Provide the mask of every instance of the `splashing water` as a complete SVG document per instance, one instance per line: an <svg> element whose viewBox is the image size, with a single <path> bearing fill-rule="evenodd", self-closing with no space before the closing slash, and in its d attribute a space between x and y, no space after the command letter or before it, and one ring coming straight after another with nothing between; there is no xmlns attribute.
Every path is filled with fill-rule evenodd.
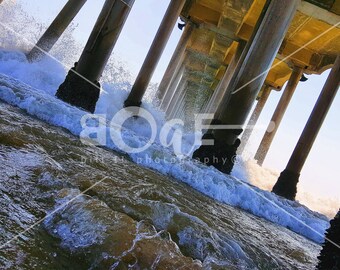
<svg viewBox="0 0 340 270"><path fill-rule="evenodd" d="M272 187L276 182L280 174L280 172L259 166L256 161L252 159L248 159L248 160L240 164L236 170L242 174L241 179L245 177L249 180L250 183L264 190L271 191ZM298 191L297 195L296 200L304 204L313 210L324 214L330 218L333 218L336 214L338 210L340 203L340 199L335 198L331 198L317 197L306 192Z"/></svg>
<svg viewBox="0 0 340 270"><path fill-rule="evenodd" d="M167 183L168 179L131 164L113 165L111 153L107 154L100 150L78 145L73 154L85 156L98 151L111 162L113 170L103 163L100 171L88 165L84 179L75 180L76 176L66 175L75 181L60 181L52 177L40 177L39 184L49 191L51 197L63 197L41 208L46 211L58 207L65 197L75 196L88 185L93 171L124 177L111 185L98 186L93 192L99 199L83 196L57 214L53 215L43 223L49 235L45 237L51 241L50 236L59 239L61 249L66 249L76 254L74 259L80 261L84 260L84 254L94 254L85 260L94 266L119 263L136 264L144 267L164 264L168 257L175 257L190 269L203 266L207 269L276 269L294 267L301 269L311 269L318 250L317 245L275 224L285 227L318 243L323 242L323 234L329 225L327 218L310 210L296 202L291 202L251 186L247 182L268 191L278 173L258 167L252 160L236 165L232 176L225 175L211 167L207 167L188 158L179 160L169 148L164 148L157 142L141 154L131 154L129 158L136 163L181 181L213 199L209 199L196 192L191 198L185 184L176 190L179 183L167 184L161 182L154 186L143 178L153 181L158 177ZM7 48L0 51L0 99L18 107L35 116L53 125L63 127L78 136L82 130L79 119L87 113L53 98L56 90L65 77L67 70L79 56L80 47L72 36L72 26L50 53L66 65L62 66L48 56L37 63L30 64L22 51L27 51L33 46L26 40L37 40L44 27L25 14L20 8L12 9L6 1L0 10L0 16L16 33L0 26L7 39L0 39L0 48ZM110 120L120 109L131 87L131 77L122 64L111 58L102 80L103 86L96 110L96 114L106 114ZM39 152L41 146L28 133L18 141L10 136L3 138L13 147L22 148L21 140L29 140L34 147L19 153L14 150L12 156L5 155L9 166L28 159L32 162L16 169L16 173L20 178L21 170L34 171L41 166L41 170L64 171L65 166L71 171L78 167L79 159L71 167L65 154L47 160L49 165L42 165L48 154L26 156L25 151ZM136 119L124 125L124 140L134 146L144 145L151 133L142 120ZM116 229L111 221L117 218L126 221L122 234L127 237L118 243L128 242L129 250L126 254L111 242L121 236L113 233ZM152 89L150 89L144 106L155 117L159 129L164 123L164 114L152 106ZM13 221L13 226L29 224L39 215L34 215L17 205L17 212L24 216ZM326 205L316 208L310 197L298 193L298 199L314 209L331 216L333 212ZM186 134L183 142L186 149L190 148L195 134ZM283 255L272 241L277 240L278 234L283 242ZM144 219L148 219L152 224L141 233L137 229L144 224ZM50 132L50 136L69 142L65 134L59 137L58 132ZM20 27L22 23L36 26L29 33ZM55 142L46 142L45 147L51 147L49 155L57 155L51 149ZM97 164L96 155L92 154L87 161ZM106 147L120 151L111 140ZM162 236L162 230L169 231L173 239ZM145 250L152 249L152 244L160 248L149 254ZM60 190L58 194L50 191L49 185ZM249 249L241 239L245 237L250 244ZM119 195L130 187L134 192ZM242 209L257 216L256 218L235 208ZM36 130L42 141L49 140ZM189 199L181 198L182 193L186 193ZM129 187L124 186L124 180L129 181ZM23 117L14 113L13 119ZM245 227L238 228L237 220ZM267 243L262 253L262 242ZM81 174L82 168L78 168L77 174ZM62 257L64 251L60 250L58 254ZM200 200L206 204L200 207ZM210 223L217 216L219 220ZM14 234L6 234L7 239ZM159 256L149 258L150 254ZM252 233L257 241L252 240ZM4 172L10 169L3 167ZM268 223L260 218L273 222ZM225 207L232 210L224 211ZM199 211L203 206L204 212ZM107 214L101 216L102 211Z"/></svg>
<svg viewBox="0 0 340 270"><path fill-rule="evenodd" d="M254 214L265 218L273 222L286 226L299 233L318 242L323 242L323 234L328 225L328 220L293 202L282 199L268 192L255 188L251 188L246 183L230 176L224 175L212 167L207 167L190 159L179 160L170 149L164 148L156 142L143 152L130 154L131 159L146 167L151 168L180 180L186 183L205 194L219 201L247 210ZM69 130L75 135L79 135L83 129L79 120L87 113L66 104L43 91L37 90L14 79L0 75L0 99L4 100L23 109L36 116L55 125L61 126ZM135 147L139 147L146 144L148 140L148 131L144 126L144 120L137 119L131 122L127 129L123 129L123 136L126 143ZM121 101L125 99L127 91L115 89L111 94L112 100L105 94L101 95L96 112L108 110L112 113L122 107ZM157 114L157 110L153 109L152 112L157 120L159 128L163 124L161 116ZM112 140L108 140L106 147L121 151ZM107 108L100 108L103 103L117 105ZM114 135L116 131L106 126L107 131ZM45 87L51 89L47 92L53 92L50 84ZM310 224L310 228L306 227L303 223ZM12 52L1 52L5 55ZM152 105L146 106L152 109ZM24 65L30 64L20 62Z"/></svg>
<svg viewBox="0 0 340 270"><path fill-rule="evenodd" d="M55 127L31 117L15 107L0 102L0 123L1 127L0 140L0 204L1 208L0 223L0 269L30 269L39 267L45 269L120 269L125 267L129 269L158 269L166 265L167 269L279 269L312 269L316 263L316 257L320 249L317 244L285 228L203 195L181 182L144 168L132 162L125 157L104 149L80 144L79 139L60 128ZM45 217L41 222L15 240L11 240L17 234L28 228ZM322 223L322 217L313 216L309 213L310 221ZM241 195L243 191L234 186L235 197ZM206 191L214 187L208 182L206 186ZM296 211L303 214L303 208ZM55 108L48 106L55 113Z"/></svg>

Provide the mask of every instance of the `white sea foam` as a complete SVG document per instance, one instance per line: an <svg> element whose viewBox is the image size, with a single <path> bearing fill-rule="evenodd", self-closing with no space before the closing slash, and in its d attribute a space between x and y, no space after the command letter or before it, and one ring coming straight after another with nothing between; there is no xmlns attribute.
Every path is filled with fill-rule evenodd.
<svg viewBox="0 0 340 270"><path fill-rule="evenodd" d="M323 242L323 235L329 224L327 218L306 208L298 203L282 199L271 193L252 186L237 178L245 179L245 172L239 164L233 176L225 175L212 167L208 167L189 158L183 159L178 159L170 148L164 148L157 141L144 152L130 155L133 160L146 167L154 169L184 182L203 193L219 201L245 210L253 214L286 227L319 243ZM48 65L44 61L34 64L27 63L21 53L0 51L0 71L8 75L0 75L0 99L19 107L31 114L54 125L64 127L77 136L83 131L79 120L87 113L56 99L53 95L58 87L61 77L65 76L65 71L55 64ZM102 92L97 106L96 113L114 115L122 106L122 101L127 97L127 91L119 88L123 85L115 85L104 83L105 92ZM123 137L125 142L136 147L146 144L150 133L142 119L132 120L124 126ZM145 102L143 106L153 114L159 127L164 123L163 115L149 103ZM185 147L189 148L194 135L187 135L184 141ZM112 141L108 140L106 147L120 151ZM58 74L57 79L44 81L50 74ZM14 64L9 69L8 60L12 63L16 61L21 71L20 73ZM36 69L41 74L34 79L30 78ZM29 86L21 81L34 85L34 87ZM116 129L112 128L111 133L115 134Z"/></svg>
<svg viewBox="0 0 340 270"><path fill-rule="evenodd" d="M247 159L236 166L236 170L234 170L233 175L241 179L246 179L252 184L264 190L272 191L271 190L280 175L280 172L267 168L258 165L256 161L252 159ZM338 210L340 203L340 199L335 198L327 198L313 195L309 193L301 191L300 189L297 194L296 200L307 206L313 210L324 214L330 218L333 218L336 214Z"/></svg>

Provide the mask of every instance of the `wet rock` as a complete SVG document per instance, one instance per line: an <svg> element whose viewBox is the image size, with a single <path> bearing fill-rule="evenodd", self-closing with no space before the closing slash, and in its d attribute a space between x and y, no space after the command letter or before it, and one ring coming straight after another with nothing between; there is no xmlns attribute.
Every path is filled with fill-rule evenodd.
<svg viewBox="0 0 340 270"><path fill-rule="evenodd" d="M183 256L176 243L172 241L169 233L162 231L158 233L153 226L143 221L139 223L126 215L112 210L105 204L101 201L82 194L78 190L70 189L64 189L59 192L59 198L55 209L52 213L46 220L44 224L49 233L60 239L62 247L68 250L73 254L84 255L84 259L95 269L131 269L187 269L189 270L202 269L201 262L188 257Z"/></svg>

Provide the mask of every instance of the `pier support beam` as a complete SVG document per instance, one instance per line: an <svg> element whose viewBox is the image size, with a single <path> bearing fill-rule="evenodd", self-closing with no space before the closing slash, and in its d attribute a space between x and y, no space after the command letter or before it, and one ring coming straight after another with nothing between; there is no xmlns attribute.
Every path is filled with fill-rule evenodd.
<svg viewBox="0 0 340 270"><path fill-rule="evenodd" d="M88 0L69 0L51 24L39 40L35 46L27 55L27 59L30 61L37 61L41 59L44 55L44 54L49 52L72 21L86 2Z"/></svg>
<svg viewBox="0 0 340 270"><path fill-rule="evenodd" d="M291 100L292 97L302 76L303 72L302 68L298 67L294 67L294 68L287 85L274 112L270 122L266 131L263 137L259 147L255 155L255 159L260 166L262 166L274 138L282 120Z"/></svg>
<svg viewBox="0 0 340 270"><path fill-rule="evenodd" d="M181 119L183 118L185 103L186 91L183 91L180 98L178 102L178 105L173 109L169 115L169 119L179 118ZM185 87L187 87L188 84L187 83Z"/></svg>
<svg viewBox="0 0 340 270"><path fill-rule="evenodd" d="M177 89L176 89L172 98L166 111L167 118L169 119L171 116L173 111L176 111L177 108L176 108L179 104L179 102L185 94L185 90L187 82L187 78L185 73L184 73L178 85Z"/></svg>
<svg viewBox="0 0 340 270"><path fill-rule="evenodd" d="M184 0L171 0L170 4L167 10L156 35L150 48L148 53L130 93L124 104L125 107L134 106L140 106L143 97L162 54L167 43L178 18L183 8L186 1Z"/></svg>
<svg viewBox="0 0 340 270"><path fill-rule="evenodd" d="M92 32L78 62L69 72L63 84L61 84L56 94L58 98L73 105L94 113L96 103L99 97L100 89L99 79L107 63L129 13L134 2L134 0L106 0Z"/></svg>
<svg viewBox="0 0 340 270"><path fill-rule="evenodd" d="M222 78L219 84L210 99L207 105L207 110L206 108L207 113L215 113L216 110L222 98L225 94L231 79L234 73L239 61L242 54L245 48L247 43L244 41L240 40L239 45L238 43L237 49L232 59L227 68L225 73Z"/></svg>
<svg viewBox="0 0 340 270"><path fill-rule="evenodd" d="M171 111L169 115L169 119L172 119L177 117L177 118L181 116L181 110L182 112L185 96L185 91L182 92L176 107Z"/></svg>
<svg viewBox="0 0 340 270"><path fill-rule="evenodd" d="M339 88L340 80L340 56L338 56L327 80L312 112L289 161L285 169L281 174L272 191L276 194L291 200L294 200L297 192L297 185L301 171L303 167L311 149L320 129Z"/></svg>
<svg viewBox="0 0 340 270"><path fill-rule="evenodd" d="M267 101L272 90L271 86L265 85L264 85L261 96L258 101L254 110L247 125L247 127L244 132L241 138L241 144L238 150L238 154L242 154L249 139L260 116L264 108Z"/></svg>
<svg viewBox="0 0 340 270"><path fill-rule="evenodd" d="M165 111L167 110L172 99L174 95L179 83L185 72L185 63L182 63L181 67L178 69L166 93L161 102L160 108Z"/></svg>
<svg viewBox="0 0 340 270"><path fill-rule="evenodd" d="M214 145L202 145L199 149L195 151L193 157L202 160L209 160L208 165L212 165L221 171L226 173L230 173L233 167L237 149L241 143L238 137L242 130L241 128L244 124L269 71L298 6L299 0L284 1L278 0L271 0L262 20L259 19L260 24L253 38L249 48L245 49L245 56L243 61L239 61L238 66L228 86L226 93L231 93L231 97L225 95L215 115L214 125L224 125L223 129L218 129L212 127L213 130L204 135L203 139L214 139ZM232 128L225 128L225 126L231 126Z"/></svg>
<svg viewBox="0 0 340 270"><path fill-rule="evenodd" d="M178 84L173 94L165 112L168 118L170 115L171 111L173 111L178 104L178 102L181 98L185 91L184 91L187 80L183 72L183 76L182 74L181 79Z"/></svg>
<svg viewBox="0 0 340 270"><path fill-rule="evenodd" d="M190 39L192 33L195 27L195 26L191 21L187 21L183 32L174 52L167 68L164 75L158 88L157 95L158 99L161 101L165 95L170 86L171 82L174 78L176 74L176 72L180 67L180 65L183 60L185 52L186 47Z"/></svg>

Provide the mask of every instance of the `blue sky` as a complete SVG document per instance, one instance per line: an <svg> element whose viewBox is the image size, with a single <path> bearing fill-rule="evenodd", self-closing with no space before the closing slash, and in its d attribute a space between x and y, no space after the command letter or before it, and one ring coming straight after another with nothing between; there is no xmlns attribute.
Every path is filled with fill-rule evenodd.
<svg viewBox="0 0 340 270"><path fill-rule="evenodd" d="M316 194L340 198L340 180L339 182L340 169L338 153L340 152L340 129L339 125L340 105L340 97L337 96L316 141L303 170L300 180L300 189ZM125 62L133 76L136 76L141 66L167 7L169 0L136 0L132 10L114 50L114 55ZM264 166L280 171L284 169L319 94L328 75L328 71L319 76L310 76L308 81L299 85L279 129L266 160ZM105 0L89 0L75 19L75 23L79 24L74 35L84 45ZM16 0L32 15L48 25L67 1L63 0L46 1L38 0ZM181 33L176 26L153 78L154 83L160 81L176 45ZM273 91L265 108L259 120L259 124L267 125L277 104L282 92ZM256 132L251 138L248 150L254 153L262 137L261 132Z"/></svg>

